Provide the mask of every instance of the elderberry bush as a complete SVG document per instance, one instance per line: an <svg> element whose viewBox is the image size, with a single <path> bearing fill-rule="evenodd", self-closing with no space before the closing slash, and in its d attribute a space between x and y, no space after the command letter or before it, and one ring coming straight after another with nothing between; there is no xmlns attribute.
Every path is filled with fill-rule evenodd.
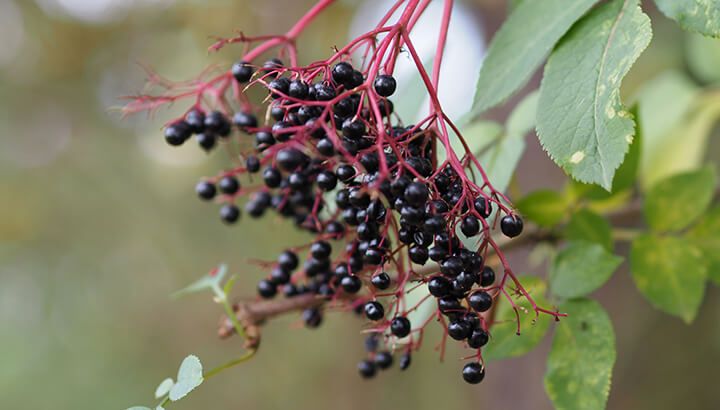
<svg viewBox="0 0 720 410"><path fill-rule="evenodd" d="M472 239L489 233L487 221L497 200L480 190L473 191L450 163L439 167L434 152L435 128L421 125L404 125L394 114L391 98L398 84L389 73L375 77L371 90L356 90L368 79L347 60L334 64L332 69L313 75L285 67L277 58L257 69L242 60L231 67L234 79L241 87L251 82L267 89L268 96L262 116L246 110L229 113L191 109L183 119L166 126L165 137L169 145L181 145L195 136L202 150L213 150L218 142L235 136L240 146L253 146L243 153L244 165L197 183L195 190L200 200L218 202L222 222L233 225L241 218L240 199L247 196L243 212L252 218L270 217L269 213L291 220L296 226L317 236L306 248L283 251L256 288L260 298L292 298L309 294L357 307L381 334L386 333L400 340L410 335L414 325L398 310L398 297L410 281L425 281L447 323L447 335L473 349L481 349L489 340L487 324L481 314L492 308L495 279L494 269L485 265L481 250L465 247L460 236ZM393 363L392 353L370 351L371 359L361 361L357 370L367 379ZM510 213L501 219L501 231L510 238L522 233L522 218ZM303 311L303 320L310 329L321 325L324 310L314 308ZM466 382L478 383L485 371L473 363L462 371ZM421 277L411 269L437 264L438 271ZM239 181L243 174L250 174L255 185L244 188ZM376 93L378 105L373 106L366 94ZM403 364L407 368L412 347L410 343Z"/></svg>
<svg viewBox="0 0 720 410"><path fill-rule="evenodd" d="M169 89L164 99L138 98L129 110L149 109L193 94L198 97L182 117L168 123L163 136L172 147L194 142L204 151L227 150L238 160L233 166L195 184L198 199L213 203L223 224L234 225L243 218L284 218L315 238L304 246L281 250L276 260L263 264L268 274L257 283L257 298L297 300L307 328L320 327L329 307L342 311L353 311L367 319L366 330L373 334L374 346L357 366L361 376L368 379L397 362L402 369L407 369L427 327L438 323L447 336L472 352L462 374L467 383L479 383L485 375L482 347L492 342L491 313L499 297L511 298L511 294L527 299L537 314L561 315L537 306L511 270L496 240L497 235L513 238L523 233L523 220L481 170L478 183L471 169L482 170L482 165L463 141L464 152L455 150L451 137L464 141L458 129L444 113L436 94L436 85L421 65L410 39L403 34L419 4L414 2L381 40L377 29L357 38L325 60L302 66L292 43L275 57L258 64L258 56L274 46L269 40L261 43L216 77L197 82L196 94ZM391 48L393 38L404 43L421 74L432 102L429 115L414 124L407 124L395 113L393 97L400 85L392 72L399 50ZM415 324L408 315L425 304L433 304L435 313ZM409 304L407 295L414 289L425 288L427 297ZM499 255L501 275L485 263L489 253ZM244 36L234 40L221 41L217 47L233 41L253 42ZM201 97L212 91L216 105ZM370 58L355 58L363 49Z"/></svg>

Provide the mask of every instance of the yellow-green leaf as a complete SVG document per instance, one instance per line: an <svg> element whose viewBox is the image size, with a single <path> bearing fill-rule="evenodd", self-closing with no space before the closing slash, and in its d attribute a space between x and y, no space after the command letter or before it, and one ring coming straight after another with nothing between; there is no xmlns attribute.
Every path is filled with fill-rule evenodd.
<svg viewBox="0 0 720 410"><path fill-rule="evenodd" d="M483 357L488 360L496 360L524 355L534 348L543 339L553 319L548 315L542 314L537 318L529 302L525 298L514 300L520 308L519 312L520 318L520 335L517 334L517 327L516 316L509 301L501 297L497 301L495 316L496 323L491 327L491 337L490 341L483 351ZM535 302L541 306L549 308L544 296L547 286L540 278L531 276L521 276L519 279L523 286L530 294Z"/></svg>
<svg viewBox="0 0 720 410"><path fill-rule="evenodd" d="M663 237L646 234L640 236L633 241L630 257L632 276L638 289L654 307L667 313L681 318L687 323L693 322L703 298L705 287L707 267L701 251L683 238L671 237Z"/></svg>
<svg viewBox="0 0 720 410"><path fill-rule="evenodd" d="M570 242L566 248L560 251L556 257L550 270L550 289L553 294L563 298L574 298L587 295L601 286L610 278L612 274L624 259L609 252L599 244L582 241Z"/></svg>
<svg viewBox="0 0 720 410"><path fill-rule="evenodd" d="M586 209L582 209L574 213L565 229L565 234L568 239L573 240L581 240L599 244L603 246L608 251L612 251L613 247L613 242L611 228L610 224L601 216L590 210Z"/></svg>
<svg viewBox="0 0 720 410"><path fill-rule="evenodd" d="M716 176L713 166L707 166L699 170L680 174L664 179L653 186L647 194L644 206L645 216L651 228L657 231L673 231L682 229L688 226L700 216L708 207L713 197L716 184Z"/></svg>
<svg viewBox="0 0 720 410"><path fill-rule="evenodd" d="M568 317L561 319L557 327L548 361L545 377L545 389L557 410L600 410L605 408L609 392L613 367L616 359L615 336L610 319L605 311L597 302L586 299L578 299L567 302L560 307L561 311L567 313Z"/></svg>
<svg viewBox="0 0 720 410"><path fill-rule="evenodd" d="M531 193L516 202L516 206L520 211L522 215L541 226L552 226L561 221L567 212L568 204L567 198L556 191L550 190L540 190Z"/></svg>
<svg viewBox="0 0 720 410"><path fill-rule="evenodd" d="M720 205L707 212L688 233L687 238L690 242L702 251L704 257L708 264L708 277L720 286Z"/></svg>

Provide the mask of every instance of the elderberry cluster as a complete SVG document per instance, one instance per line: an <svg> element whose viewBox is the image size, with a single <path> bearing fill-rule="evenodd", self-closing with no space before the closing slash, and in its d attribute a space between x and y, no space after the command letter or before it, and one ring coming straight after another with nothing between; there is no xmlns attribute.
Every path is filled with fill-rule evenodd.
<svg viewBox="0 0 720 410"><path fill-rule="evenodd" d="M200 147L207 151L233 142L240 147L242 164L196 184L196 194L202 199L220 202L220 218L229 225L240 219L239 199L247 195L244 211L255 219L271 210L317 236L309 246L283 251L256 288L260 297L269 299L281 294L287 298L310 294L345 304L364 314L373 324L375 331L367 344L369 357L358 365L359 372L366 379L393 365L391 350L376 351L380 338L389 346L405 343L420 324L411 322L397 304L409 282L425 282L441 314L447 318L447 335L479 351L490 339L483 313L491 309L496 292L494 270L484 264L482 249L468 249L461 239L480 239L489 235L494 202L498 199L470 186L457 167L447 164L438 168L434 147L437 132L432 127L404 125L393 114L393 103L388 98L397 90L396 80L388 73L369 78L346 61L315 70L286 68L280 60L272 59L259 68L240 60L230 70L239 87L261 86L268 91L263 122L248 104L234 112L206 111L197 106L164 130L169 145L181 145L194 135ZM500 219L501 231L510 238L522 233L522 219L509 213ZM479 383L484 377L484 368L478 361L465 365L462 376L468 383ZM317 328L323 321L323 305L306 309L301 316L308 327ZM434 273L419 275L412 266L426 266L430 261L438 266ZM410 348L400 358L401 370L410 366ZM241 186L240 175L249 175L249 187Z"/></svg>

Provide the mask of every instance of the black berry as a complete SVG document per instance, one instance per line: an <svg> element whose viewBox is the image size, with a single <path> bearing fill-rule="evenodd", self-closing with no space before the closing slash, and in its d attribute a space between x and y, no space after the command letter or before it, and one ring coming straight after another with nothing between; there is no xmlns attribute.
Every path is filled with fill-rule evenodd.
<svg viewBox="0 0 720 410"><path fill-rule="evenodd" d="M394 318L391 322L390 328L392 334L400 338L406 337L410 334L411 328L411 322L406 317L400 316Z"/></svg>
<svg viewBox="0 0 720 410"><path fill-rule="evenodd" d="M283 269L289 272L293 271L297 268L299 264L299 260L297 254L289 250L286 250L280 254L277 261L279 266Z"/></svg>
<svg viewBox="0 0 720 410"><path fill-rule="evenodd" d="M221 192L228 195L232 195L236 193L240 189L240 185L237 179L233 176L228 175L221 178L218 184L218 187Z"/></svg>
<svg viewBox="0 0 720 410"><path fill-rule="evenodd" d="M395 91L397 86L396 80L392 76L388 75L380 75L375 79L374 84L374 88L377 94L383 97L388 97L392 95Z"/></svg>
<svg viewBox="0 0 720 410"><path fill-rule="evenodd" d="M392 354L388 351L380 351L375 356L375 363L379 369L383 370L387 369L391 367L393 363L393 358Z"/></svg>
<svg viewBox="0 0 720 410"><path fill-rule="evenodd" d="M478 312L484 312L490 309L492 305L492 298L488 292L482 291L477 291L470 295L468 302L471 308Z"/></svg>
<svg viewBox="0 0 720 410"><path fill-rule="evenodd" d="M446 278L442 276L434 276L428 283L428 290L430 294L436 297L443 297L449 295L452 289L452 285L450 281Z"/></svg>
<svg viewBox="0 0 720 410"><path fill-rule="evenodd" d="M357 366L359 374L363 378L368 379L374 377L376 373L376 368L375 363L368 360L364 360L359 362Z"/></svg>
<svg viewBox="0 0 720 410"><path fill-rule="evenodd" d="M485 266L482 271L480 275L480 286L485 287L487 287L493 284L495 280L495 273L493 269L491 267Z"/></svg>
<svg viewBox="0 0 720 410"><path fill-rule="evenodd" d="M220 209L220 214L222 221L227 224L231 224L236 223L240 216L240 211L238 207L232 204L224 204Z"/></svg>
<svg viewBox="0 0 720 410"><path fill-rule="evenodd" d="M480 383L483 379L485 375L485 369L480 363L474 362L465 365L462 371L462 375L464 380L468 383L472 384L476 384Z"/></svg>
<svg viewBox="0 0 720 410"><path fill-rule="evenodd" d="M216 189L215 185L207 181L202 181L195 185L195 190L199 198L205 200L210 200L214 198L216 194Z"/></svg>
<svg viewBox="0 0 720 410"><path fill-rule="evenodd" d="M389 275L385 272L381 272L376 275L372 277L371 282L374 287L380 290L388 289L391 283L391 279Z"/></svg>
<svg viewBox="0 0 720 410"><path fill-rule="evenodd" d="M468 339L468 346L475 349L479 349L488 343L489 339L488 333L481 329L474 329Z"/></svg>
<svg viewBox="0 0 720 410"><path fill-rule="evenodd" d="M501 231L507 236L511 238L518 236L522 232L523 228L523 222L521 218L517 215L505 215L501 220Z"/></svg>
<svg viewBox="0 0 720 410"><path fill-rule="evenodd" d="M385 316L384 307L378 302L374 301L370 301L364 305L364 309L366 317L371 320L376 321L381 320Z"/></svg>
<svg viewBox="0 0 720 410"><path fill-rule="evenodd" d="M268 299L272 298L276 295L277 291L277 286L269 280L264 279L259 282L257 287L258 293L262 298Z"/></svg>
<svg viewBox="0 0 720 410"><path fill-rule="evenodd" d="M234 77L239 83L245 83L249 81L252 77L253 73L253 69L247 62L242 61L234 63L231 69Z"/></svg>

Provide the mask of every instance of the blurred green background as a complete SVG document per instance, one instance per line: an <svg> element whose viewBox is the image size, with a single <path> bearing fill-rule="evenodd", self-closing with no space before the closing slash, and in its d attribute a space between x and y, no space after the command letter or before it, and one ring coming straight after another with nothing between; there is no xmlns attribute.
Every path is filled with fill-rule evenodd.
<svg viewBox="0 0 720 410"><path fill-rule="evenodd" d="M155 385L165 377L174 375L183 356L194 352L209 368L234 356L240 350L235 340L221 341L215 337L220 310L205 294L174 301L167 296L222 261L241 274L236 295L251 295L261 272L246 262L248 257L272 259L285 245L277 237L296 245L308 239L286 223L270 217L258 222L247 219L232 229L219 224L215 210L194 198L194 181L227 165L223 155L206 156L193 146L175 150L162 142L161 124L184 106L161 112L154 120L139 116L123 119L109 107L121 104L117 97L141 90L144 75L137 62L148 63L173 80L189 78L210 63L230 64L241 50L232 48L208 56L209 35L231 35L235 28L252 35L282 32L313 3L307 0L120 0L0 0L0 409L122 409L135 404L150 404ZM550 409L542 384L549 339L527 357L489 364L486 382L472 387L460 381L461 349L451 343L445 364L439 362L432 346L439 336L430 334L424 352L415 356L410 370L402 374L396 368L367 383L356 377L355 364L363 356L360 320L330 315L321 329L309 331L297 326L299 317L291 315L266 326L259 356L208 383L172 409L434 409L441 408ZM690 326L653 310L636 291L626 271L621 271L596 295L613 317L618 341L618 357L609 404L610 409L720 409L717 369L720 359L720 290L711 286L697 322ZM673 66L702 81L686 64L688 37L647 4L653 18L655 40L624 83L629 96L643 81ZM304 63L323 58L333 45L344 43L357 2L342 1L317 20L300 42ZM521 191L561 186L565 177L543 154L534 137L528 136L529 147L516 178ZM505 1L467 1L489 37L505 16ZM518 270L527 269L526 252L510 255ZM710 160L718 157L717 142L709 150ZM503 110L491 114L503 119Z"/></svg>

